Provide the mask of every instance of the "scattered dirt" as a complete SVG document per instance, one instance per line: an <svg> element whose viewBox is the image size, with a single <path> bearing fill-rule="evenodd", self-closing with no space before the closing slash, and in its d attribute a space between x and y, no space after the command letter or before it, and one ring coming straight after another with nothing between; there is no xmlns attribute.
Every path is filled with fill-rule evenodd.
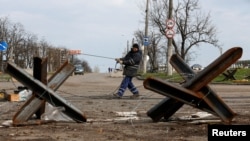
<svg viewBox="0 0 250 141"><path fill-rule="evenodd" d="M119 85L122 79L121 77L117 78L111 78L109 74L91 73L87 73L83 75L70 76L56 92L59 95L79 109L87 118L87 122L81 123L77 123L73 121L62 121L42 123L36 120L31 119L24 125L15 127L11 126L3 126L7 122L12 120L13 116L25 102L20 102L0 101L0 121L2 125L0 128L0 140L13 141L99 141L116 141L120 140L133 141L150 141L154 140L181 141L192 141L196 140L203 141L207 141L207 124L222 123L219 117L213 115L202 117L198 114L205 112L187 105L185 105L181 108L167 121L163 119L158 122L153 122L151 118L147 116L147 112L166 97L146 89L143 86L143 80L133 79L142 96L138 99L130 99L131 93L127 90L122 99L113 99L112 94L117 91ZM211 84L210 86L233 111L237 114L231 124L250 125L250 98L249 93L250 89L250 85L219 85ZM0 89L5 89L8 93L12 93L19 86L23 86L18 82L14 81L12 82L0 82ZM131 113L130 117L119 116L117 112L123 112L119 114L126 114Z"/></svg>

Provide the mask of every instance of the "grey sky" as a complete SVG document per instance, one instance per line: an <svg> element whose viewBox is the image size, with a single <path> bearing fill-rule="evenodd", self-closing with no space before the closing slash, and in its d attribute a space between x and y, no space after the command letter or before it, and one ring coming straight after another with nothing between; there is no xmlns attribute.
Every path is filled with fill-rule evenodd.
<svg viewBox="0 0 250 141"><path fill-rule="evenodd" d="M222 45L223 51L224 52L228 49L232 47L239 46L243 48L243 54L242 58L239 59L242 60L250 60L249 54L250 52L249 44L250 42L249 38L250 34L250 29L248 24L250 21L250 13L249 11L250 1L246 0L235 1L235 0L200 0L201 5L203 10L207 12L209 12L210 10L211 18L213 23L216 27L218 32L218 37ZM213 47L205 45L204 48L202 45L199 49L199 52L197 62L204 65L208 65L210 63L219 56L219 50Z"/></svg>
<svg viewBox="0 0 250 141"><path fill-rule="evenodd" d="M114 58L121 57L122 53L127 47L127 41L132 39L134 31L140 29L144 30L144 17L141 3L147 0L61 0L0 0L1 4L1 9L0 16L3 17L8 16L11 22L20 23L24 26L25 30L36 35L41 39L43 38L51 44L55 46L62 46L71 49L81 50L84 53ZM200 3L204 12L211 12L212 23L217 27L219 40L223 45L223 52L234 46L239 46L243 47L243 57L240 59L250 59L249 55L250 51L249 47L250 43L249 37L250 33L250 29L248 25L250 22L250 15L249 8L250 2L247 0L242 0L238 1L234 0L200 0ZM219 50L211 46L205 45L195 49L197 59L192 62L197 63L206 66L219 56ZM115 67L115 61L101 58L78 55L79 58L88 61L92 68L97 65L103 73L108 71L107 67Z"/></svg>

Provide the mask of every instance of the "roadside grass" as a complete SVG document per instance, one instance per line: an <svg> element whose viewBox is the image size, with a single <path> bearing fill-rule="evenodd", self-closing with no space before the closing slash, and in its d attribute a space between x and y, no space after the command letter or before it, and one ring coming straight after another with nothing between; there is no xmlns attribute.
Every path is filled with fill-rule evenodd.
<svg viewBox="0 0 250 141"><path fill-rule="evenodd" d="M3 81L10 81L11 77L9 74L3 73L0 72L0 82Z"/></svg>
<svg viewBox="0 0 250 141"><path fill-rule="evenodd" d="M216 83L233 84L250 84L250 70L249 68L245 69L239 68L233 76L237 80L225 79L226 78L222 73L212 80L211 83ZM141 75L142 79L147 79L145 78L152 77L159 78L164 80L173 82L180 83L184 81L183 77L188 77L186 76L191 74L180 74L176 72L172 72L174 73L170 76L167 75L167 73L148 73Z"/></svg>

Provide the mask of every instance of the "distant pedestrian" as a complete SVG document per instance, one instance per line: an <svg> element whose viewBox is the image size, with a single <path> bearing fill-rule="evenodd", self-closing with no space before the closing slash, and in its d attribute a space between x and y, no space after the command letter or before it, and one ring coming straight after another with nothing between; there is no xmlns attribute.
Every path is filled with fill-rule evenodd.
<svg viewBox="0 0 250 141"><path fill-rule="evenodd" d="M111 72L111 68L109 66L108 70L109 74Z"/></svg>
<svg viewBox="0 0 250 141"><path fill-rule="evenodd" d="M133 44L131 51L128 52L124 58L116 58L115 60L120 63L120 64L125 65L123 72L124 77L120 85L118 92L113 94L115 98L122 98L123 95L127 87L133 94L130 98L138 98L139 96L139 92L137 88L136 88L132 82L132 78L136 76L139 65L142 58L142 53L140 49L139 51L139 45L137 44Z"/></svg>

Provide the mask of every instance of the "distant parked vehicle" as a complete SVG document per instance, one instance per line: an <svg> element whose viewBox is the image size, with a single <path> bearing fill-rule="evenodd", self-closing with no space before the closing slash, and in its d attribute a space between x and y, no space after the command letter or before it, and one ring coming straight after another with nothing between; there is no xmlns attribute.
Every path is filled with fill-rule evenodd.
<svg viewBox="0 0 250 141"><path fill-rule="evenodd" d="M198 64L195 64L190 67L194 70L202 70L204 68L202 66Z"/></svg>
<svg viewBox="0 0 250 141"><path fill-rule="evenodd" d="M81 65L75 65L75 68L74 75L84 75L84 67Z"/></svg>

